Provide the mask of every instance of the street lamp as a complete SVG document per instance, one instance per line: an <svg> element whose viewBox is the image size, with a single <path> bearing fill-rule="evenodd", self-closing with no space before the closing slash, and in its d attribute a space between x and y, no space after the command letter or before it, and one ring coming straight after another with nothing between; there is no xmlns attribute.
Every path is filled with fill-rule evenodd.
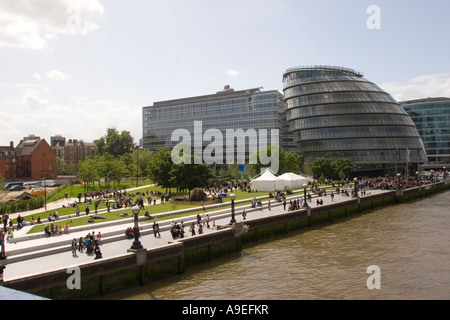
<svg viewBox="0 0 450 320"><path fill-rule="evenodd" d="M231 200L231 219L229 225L233 225L236 222L235 217L235 210L234 206L235 194L233 193L229 195L229 196Z"/></svg>
<svg viewBox="0 0 450 320"><path fill-rule="evenodd" d="M303 207L308 207L306 195L306 191L308 184L304 183L303 185L304 189L304 200Z"/></svg>
<svg viewBox="0 0 450 320"><path fill-rule="evenodd" d="M355 176L354 181L354 185L355 183L354 189L355 187L355 197L358 197L358 180Z"/></svg>
<svg viewBox="0 0 450 320"><path fill-rule="evenodd" d="M400 188L400 176L401 176L399 172L397 175L397 190L401 189Z"/></svg>
<svg viewBox="0 0 450 320"><path fill-rule="evenodd" d="M143 247L139 240L139 235L140 237L139 231L138 220L138 216L140 209L140 207L136 205L132 208L132 212L134 215L134 241L131 247L132 250L136 250L143 249Z"/></svg>

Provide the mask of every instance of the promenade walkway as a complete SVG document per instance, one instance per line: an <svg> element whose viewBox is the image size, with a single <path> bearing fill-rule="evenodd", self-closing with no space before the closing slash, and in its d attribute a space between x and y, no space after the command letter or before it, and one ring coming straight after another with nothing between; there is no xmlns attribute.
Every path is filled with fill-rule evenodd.
<svg viewBox="0 0 450 320"><path fill-rule="evenodd" d="M73 238L79 239L93 232L102 234L103 243L100 247L104 260L127 254L127 250L131 247L133 239L126 239L125 230L134 225L133 217L125 222L107 226L100 223L89 225L87 229L77 230L73 227L70 233L51 237L39 237L31 239L27 233L29 226L15 233L16 243L6 243L6 251L8 258L2 262L6 267L4 274L4 282L27 276L65 269L94 261L94 255L89 255L77 251L77 257L73 257L70 244ZM154 237L152 229L152 221L140 221L140 227L142 228L140 240L145 249L150 249L167 245L173 238L169 231L171 222L180 223L183 219L185 227L185 237L191 237L189 230L190 224L196 220L196 214L172 220L169 216L166 221L159 221L161 237ZM285 211L282 204L271 199L271 210L268 209L268 200L263 201L263 209L251 209L249 205L235 208L237 222L243 221L242 212L245 208L247 212L247 220L288 212L289 200L300 199L304 193L299 193L286 197L288 204ZM206 212L214 222L216 226L229 224L231 217L230 209L213 209L206 207ZM335 202L347 201L352 198L336 193L333 200L328 191L326 196L320 197L325 205ZM204 227L204 233L216 232L211 221L210 228ZM390 191L376 190L370 190L371 195ZM316 207L316 196L313 196L312 202L309 203L311 207ZM198 236L198 230L196 225L196 231Z"/></svg>

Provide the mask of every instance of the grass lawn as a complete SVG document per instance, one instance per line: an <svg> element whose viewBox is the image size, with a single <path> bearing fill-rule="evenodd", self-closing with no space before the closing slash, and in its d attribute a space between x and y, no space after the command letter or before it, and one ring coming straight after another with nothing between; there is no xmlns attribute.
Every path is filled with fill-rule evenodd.
<svg viewBox="0 0 450 320"><path fill-rule="evenodd" d="M80 217L75 217L75 208L59 208L58 213L60 217L70 215L71 219L62 218L54 223L63 228L67 222L70 228L83 225L91 225L94 229L96 224L106 222L114 221L114 220L131 218L131 216L125 217L118 216L121 214L132 214L131 208L119 210L113 209L109 212L105 212L94 214L94 205L89 205L90 211L90 215L99 215L105 219L94 219L95 222L91 223L88 222L89 217L85 213L86 204L80 202ZM147 205L147 201L144 201L145 208L139 213L142 217L148 209L150 215L167 212L193 208L199 207L201 203L179 203L175 204L170 202L156 205ZM47 219L49 215L54 213L55 210L48 210L32 216L36 219L39 215L41 219L41 224L35 226L28 231L28 234L43 232L45 225L50 224ZM268 196L268 192L257 192L251 193L240 191L234 191L236 197L235 201L240 200L249 199L244 203L235 206L236 207L250 203L250 200L254 197ZM186 213L176 214L148 221L158 221L170 219L177 219L186 216L204 212L201 210L194 210ZM131 192L135 194L138 192L143 193L154 190L166 192L159 187L145 187ZM219 209L231 208L231 200L228 198L224 198L222 202L230 204ZM99 204L98 210L106 208L106 203ZM27 222L30 221L31 215L25 216ZM64 190L59 193L64 195ZM137 197L136 195L133 199L134 201Z"/></svg>

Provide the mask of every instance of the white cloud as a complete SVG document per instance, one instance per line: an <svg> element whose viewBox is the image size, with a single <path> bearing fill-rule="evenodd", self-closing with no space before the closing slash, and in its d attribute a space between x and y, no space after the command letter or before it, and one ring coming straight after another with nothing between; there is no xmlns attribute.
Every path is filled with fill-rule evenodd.
<svg viewBox="0 0 450 320"><path fill-rule="evenodd" d="M60 71L54 70L52 70L46 74L47 77L52 80L58 81L62 80L66 80L70 78L70 75L66 73L64 73Z"/></svg>
<svg viewBox="0 0 450 320"><path fill-rule="evenodd" d="M34 73L33 75L33 79L34 78L38 80L41 80L41 77L39 73Z"/></svg>
<svg viewBox="0 0 450 320"><path fill-rule="evenodd" d="M389 83L381 84L380 87L392 96L398 101L402 101L433 97L450 97L450 74L434 74L419 76L402 83Z"/></svg>
<svg viewBox="0 0 450 320"><path fill-rule="evenodd" d="M0 3L0 46L4 46L35 49L41 50L46 48L48 41L56 38L58 34L84 34L98 28L98 22L103 14L103 6L96 0L35 0L31 1L25 0L2 0Z"/></svg>
<svg viewBox="0 0 450 320"><path fill-rule="evenodd" d="M239 75L240 73L240 72L235 70L227 69L226 72L227 75L231 77L234 77Z"/></svg>
<svg viewBox="0 0 450 320"><path fill-rule="evenodd" d="M109 100L92 99L84 97L70 97L66 102L58 103L53 102L49 92L45 87L33 86L22 86L21 96L16 98L3 100L2 107L16 111L6 113L0 111L0 145L8 145L10 141L14 141L16 145L23 137L29 134L34 134L49 141L51 136L60 134L68 138L82 140L89 142L104 136L109 128L114 127L121 131L125 130L129 131L137 143L142 136L142 107Z"/></svg>

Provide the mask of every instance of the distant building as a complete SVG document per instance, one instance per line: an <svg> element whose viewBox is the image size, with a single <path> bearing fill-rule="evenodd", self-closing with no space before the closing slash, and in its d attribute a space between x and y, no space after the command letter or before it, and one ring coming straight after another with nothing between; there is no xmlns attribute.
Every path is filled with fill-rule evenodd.
<svg viewBox="0 0 450 320"><path fill-rule="evenodd" d="M64 161L68 165L73 164L77 165L80 161L84 161L87 156L95 156L97 149L97 145L93 142L85 142L82 140L70 139L66 141L66 138L59 135L51 137L51 145L52 149L56 151L56 156Z"/></svg>
<svg viewBox="0 0 450 320"><path fill-rule="evenodd" d="M13 179L16 177L16 159L17 161L15 154L14 143L12 142L11 141L9 146L0 146L0 176L6 180Z"/></svg>
<svg viewBox="0 0 450 320"><path fill-rule="evenodd" d="M32 135L25 137L15 148L13 142L10 143L10 146L0 147L0 174L4 177L6 181L17 180L32 180L53 179L57 179L56 164L56 155L46 140L36 136Z"/></svg>
<svg viewBox="0 0 450 320"><path fill-rule="evenodd" d="M286 119L302 154L307 161L312 163L318 156L332 159L349 158L356 167L359 175L380 175L391 174L400 169L404 172L417 169L418 164L428 161L423 142L410 116L396 100L375 84L363 78L363 74L352 69L332 66L305 66L290 68L284 74L283 79L285 100L287 104Z"/></svg>
<svg viewBox="0 0 450 320"><path fill-rule="evenodd" d="M229 86L225 86L223 90L214 94L157 102L150 106L143 107L143 148L157 151L162 148L170 150L179 142L171 141L171 134L178 129L184 129L190 132L194 139L194 122L202 124L202 130L201 135L209 130L220 131L225 138L227 129L234 130L241 129L245 131L253 128L258 133L266 129L269 136L273 128L279 130L279 146L286 151L297 151L297 146L293 142L293 136L288 131L284 113L285 107L283 96L278 90L263 91L259 88L255 88L236 91ZM211 141L202 141L203 136L199 137L203 150ZM245 159L249 159L249 148L246 144ZM223 153L226 149L224 140ZM268 137L267 144L272 140Z"/></svg>
<svg viewBox="0 0 450 320"><path fill-rule="evenodd" d="M441 98L431 98L412 100L400 102L400 103L407 112L415 124L424 144L430 165L439 164L450 164L450 98Z"/></svg>

